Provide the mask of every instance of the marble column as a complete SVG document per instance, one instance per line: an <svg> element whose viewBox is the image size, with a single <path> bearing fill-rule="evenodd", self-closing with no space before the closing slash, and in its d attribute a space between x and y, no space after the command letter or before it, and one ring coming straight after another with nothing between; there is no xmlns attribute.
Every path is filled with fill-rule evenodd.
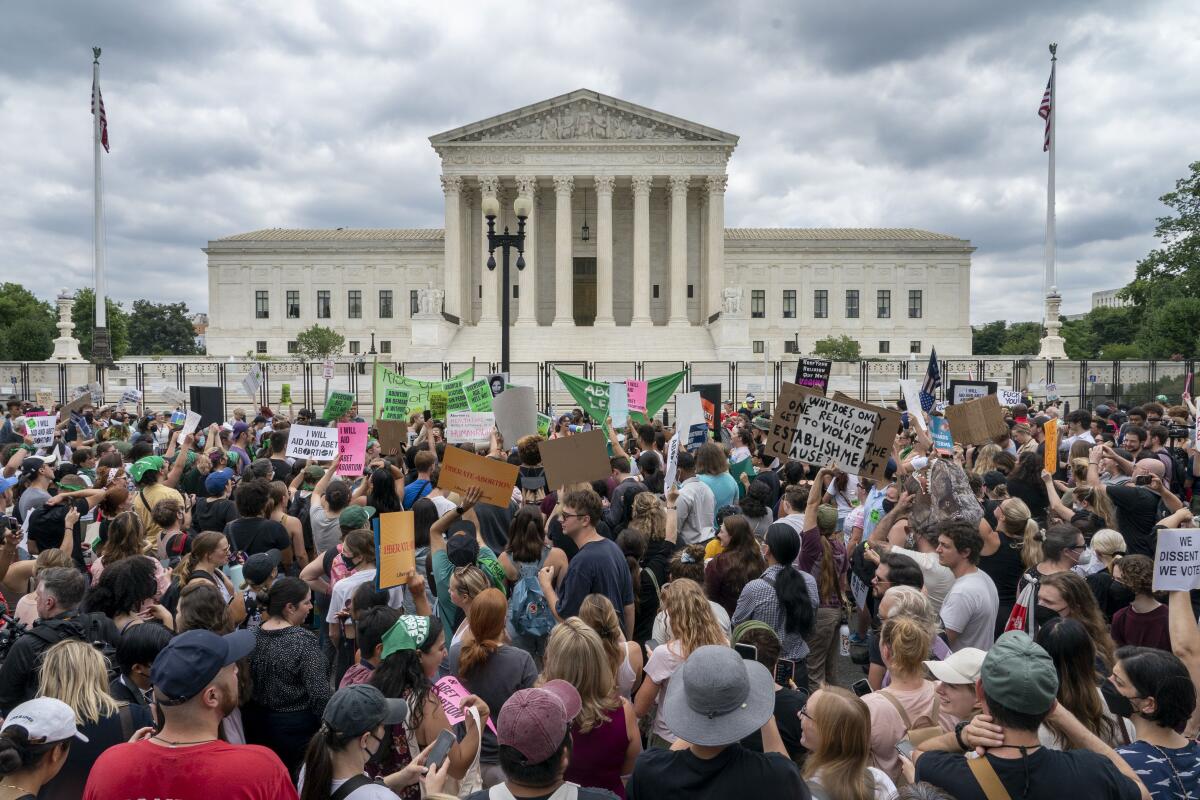
<svg viewBox="0 0 1200 800"><path fill-rule="evenodd" d="M556 197L555 216L556 227L555 246L555 308L554 323L562 325L574 325L573 306L573 254L572 197L574 186L574 176L555 176L553 179Z"/></svg>
<svg viewBox="0 0 1200 800"><path fill-rule="evenodd" d="M706 300L705 319L721 309L721 299L724 283L724 195L727 184L727 175L712 175L707 177L708 203L708 260L705 278L705 292Z"/></svg>
<svg viewBox="0 0 1200 800"><path fill-rule="evenodd" d="M671 206L670 239L670 306L669 325L689 325L687 309L687 209L688 187L690 176L677 176L670 177Z"/></svg>
<svg viewBox="0 0 1200 800"><path fill-rule="evenodd" d="M536 221L537 195L537 176L517 176L517 196L528 198L531 210L526 222L526 235L524 255L525 269L518 271L519 303L517 325L532 326L537 324ZM516 232L516 224L515 220L512 232ZM514 254L513 260L514 270L516 257Z"/></svg>
<svg viewBox="0 0 1200 800"><path fill-rule="evenodd" d="M462 310L463 278L461 227L461 190L463 181L461 177L442 175L441 180L445 201L445 236L443 281L445 292L445 312L461 319L464 315Z"/></svg>
<svg viewBox="0 0 1200 800"><path fill-rule="evenodd" d="M636 175L632 179L632 188L634 200L633 290L633 314L631 324L635 326L652 324L650 313L651 292L649 258L649 201L652 176Z"/></svg>
<svg viewBox="0 0 1200 800"><path fill-rule="evenodd" d="M599 175L594 177L596 188L597 206L596 229L597 277L596 326L611 326L615 324L613 316L613 247L612 202L615 177L610 175Z"/></svg>
<svg viewBox="0 0 1200 800"><path fill-rule="evenodd" d="M498 198L499 179L494 176L481 176L479 180L481 189L481 206L480 210L481 230L481 279L482 291L480 323L494 323L498 321L498 290L500 269L490 270L486 267L488 256L487 229L487 220L483 213L483 202L488 198ZM496 218L496 225L501 225L500 218Z"/></svg>

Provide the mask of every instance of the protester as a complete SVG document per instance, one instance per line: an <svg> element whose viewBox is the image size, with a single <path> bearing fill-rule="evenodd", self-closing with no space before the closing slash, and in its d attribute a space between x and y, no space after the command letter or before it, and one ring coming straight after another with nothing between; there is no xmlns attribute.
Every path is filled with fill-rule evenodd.
<svg viewBox="0 0 1200 800"><path fill-rule="evenodd" d="M538 660L543 656L553 619L548 609L541 615L522 614L526 602L537 602L537 597L541 592L537 577L539 571L545 566L552 566L559 577L559 588L568 566L567 556L560 548L547 546L542 512L535 505L524 505L514 516L508 531L508 547L498 558L508 580L514 583L508 625L510 638L514 645L528 652ZM516 628L517 620L521 622L521 631Z"/></svg>
<svg viewBox="0 0 1200 800"><path fill-rule="evenodd" d="M1053 659L1059 679L1058 700L1084 727L1107 744L1114 747L1131 741L1131 733L1127 728L1128 723L1105 707L1105 695L1098 683L1100 679L1096 666L1096 649L1083 625L1076 619L1056 618L1049 621L1039 629L1036 641ZM1039 730L1039 740L1043 746L1055 749L1066 749L1069 743L1062 731L1052 723L1045 723Z"/></svg>
<svg viewBox="0 0 1200 800"><path fill-rule="evenodd" d="M679 482L678 495L673 504L668 500L667 511L675 510L679 541L686 545L702 544L712 537L712 526L718 506L714 492L697 474L696 457L681 448L678 455L677 478Z"/></svg>
<svg viewBox="0 0 1200 800"><path fill-rule="evenodd" d="M745 585L763 573L766 567L760 543L756 537L748 520L743 516L735 514L724 518L717 536L725 549L705 566L705 586L708 597L718 603L731 615L735 612L738 600Z"/></svg>
<svg viewBox="0 0 1200 800"><path fill-rule="evenodd" d="M607 597L599 594L593 594L586 597L580 607L579 619L593 629L601 639L606 657L615 678L617 689L621 697L632 700L634 688L641 676L645 658L643 648L639 642L626 640L616 613Z"/></svg>
<svg viewBox="0 0 1200 800"><path fill-rule="evenodd" d="M1126 550L1124 539L1119 532L1109 529L1104 529L1097 532L1092 539L1092 546L1097 558L1102 562L1102 568L1088 575L1086 580L1106 621L1110 621L1117 612L1131 603L1135 595L1123 584L1114 578L1114 567L1125 555Z"/></svg>
<svg viewBox="0 0 1200 800"><path fill-rule="evenodd" d="M40 697L23 703L12 709L5 717L0 733L0 787L18 792L6 795L16 800L28 800L40 795L44 787L51 783L67 763L74 742L88 743L87 737L77 728L76 715L71 707L59 700L47 697Z"/></svg>
<svg viewBox="0 0 1200 800"><path fill-rule="evenodd" d="M1133 555L1120 559L1114 568L1114 578L1134 593L1134 598L1129 605L1115 612L1112 618L1111 631L1116 647L1135 646L1156 648L1170 652L1171 648L1168 607L1156 599L1153 592L1154 562L1145 556Z"/></svg>
<svg viewBox="0 0 1200 800"><path fill-rule="evenodd" d="M189 583L200 581L211 583L219 593L227 607L233 625L240 625L246 616L244 597L234 586L223 570L230 562L231 551L228 538L224 534L210 531L201 534L192 542L190 550L173 571L172 586L163 597L163 604L169 611L173 611L178 602L183 590Z"/></svg>
<svg viewBox="0 0 1200 800"><path fill-rule="evenodd" d="M121 560L104 571L102 578L89 589L82 604L84 613L102 614L112 621L119 633L123 634L132 626L153 620L170 629L174 628L173 615L157 602L158 588L155 578L156 567L161 569L161 565L151 559L136 557Z"/></svg>
<svg viewBox="0 0 1200 800"><path fill-rule="evenodd" d="M835 679L835 660L832 656L837 640L844 604L845 576L849 565L846 550L839 531L839 511L837 507L822 502L822 483L827 478L831 478L830 489L834 489L840 479L848 476L826 468L819 470L811 486L804 512L804 530L801 535L801 551L796 563L799 570L814 575L818 588L818 605L812 631L806 639L810 648L808 659L809 687L812 692L822 685Z"/></svg>
<svg viewBox="0 0 1200 800"><path fill-rule="evenodd" d="M940 614L947 640L953 650L969 647L986 650L990 648L994 639L999 600L996 587L991 578L978 567L982 546L982 540L976 526L966 522L945 522L938 529L938 554L942 564L955 574L955 582L943 601Z"/></svg>
<svg viewBox="0 0 1200 800"><path fill-rule="evenodd" d="M115 701L147 707L152 699L152 684L150 676L153 661L173 636L173 632L158 624L134 625L122 635L116 647L116 660L120 674L109 683L109 691Z"/></svg>
<svg viewBox="0 0 1200 800"><path fill-rule="evenodd" d="M801 742L809 752L804 765L804 775L809 785L817 787L832 800L890 800L896 788L892 779L884 772L868 763L872 755L870 743L872 722L866 704L852 693L839 687L826 686L813 693L800 713L803 732Z"/></svg>
<svg viewBox="0 0 1200 800"><path fill-rule="evenodd" d="M781 642L776 632L763 622L752 620L739 624L734 630L732 638L734 646L745 656L744 647L749 646L754 648L754 660L766 667L774 679L774 719L782 741L789 757L799 765L804 761L805 747L802 743L802 737L800 713L810 696L807 686L796 686L788 676L794 670L791 662L780 659ZM756 752L764 752L760 731L754 731L742 740L742 745Z"/></svg>
<svg viewBox="0 0 1200 800"><path fill-rule="evenodd" d="M1045 609L1045 616L1056 615L1075 619L1082 623L1097 648L1097 668L1106 675L1111 669L1114 657L1115 646L1093 596L1082 578L1071 572L1054 574L1042 580L1038 595L1038 606Z"/></svg>

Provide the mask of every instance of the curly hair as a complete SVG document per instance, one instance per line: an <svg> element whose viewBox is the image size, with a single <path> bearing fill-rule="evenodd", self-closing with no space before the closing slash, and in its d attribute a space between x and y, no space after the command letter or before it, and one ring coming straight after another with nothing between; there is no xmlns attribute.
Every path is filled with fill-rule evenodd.
<svg viewBox="0 0 1200 800"><path fill-rule="evenodd" d="M702 585L704 578L704 571L705 545L697 544L690 544L678 550L672 555L668 564L668 575L671 581L682 579L690 579Z"/></svg>
<svg viewBox="0 0 1200 800"><path fill-rule="evenodd" d="M706 645L729 645L725 635L700 584L689 579L672 580L661 591L661 602L670 622L673 639L679 643L681 657L686 658L697 649Z"/></svg>
<svg viewBox="0 0 1200 800"><path fill-rule="evenodd" d="M433 687L421 664L421 656L429 654L443 635L443 628L440 618L436 615L429 618L429 632L424 642L418 643L418 650L400 650L392 653L382 660L372 673L369 683L379 689L387 697L397 699L408 699L411 712L406 724L417 730L422 724Z"/></svg>
<svg viewBox="0 0 1200 800"><path fill-rule="evenodd" d="M107 539L104 544L101 556L105 567L110 567L127 557L144 554L146 547L144 524L137 513L129 511L118 514L110 520L107 532Z"/></svg>
<svg viewBox="0 0 1200 800"><path fill-rule="evenodd" d="M154 598L157 592L156 570L155 565L149 558L126 558L104 569L98 582L90 588L84 599L84 612L100 612L111 618L124 614L135 614L146 600Z"/></svg>
<svg viewBox="0 0 1200 800"><path fill-rule="evenodd" d="M517 452L520 459L520 463L525 466L535 467L541 463L540 446L541 442L545 441L543 437L537 434L533 434L522 437L516 442Z"/></svg>
<svg viewBox="0 0 1200 800"><path fill-rule="evenodd" d="M660 499L651 492L639 492L634 498L632 504L632 515L629 525L637 528L650 540L664 540L666 535L666 512Z"/></svg>
<svg viewBox="0 0 1200 800"><path fill-rule="evenodd" d="M1154 564L1148 556L1135 554L1121 558L1117 564L1121 582L1136 594L1152 595L1153 591L1153 582Z"/></svg>

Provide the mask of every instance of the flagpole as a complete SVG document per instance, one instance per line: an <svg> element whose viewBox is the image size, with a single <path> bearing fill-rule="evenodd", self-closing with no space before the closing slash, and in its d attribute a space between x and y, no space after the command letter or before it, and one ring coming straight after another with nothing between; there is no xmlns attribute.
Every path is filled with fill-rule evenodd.
<svg viewBox="0 0 1200 800"><path fill-rule="evenodd" d="M105 252L104 243L101 146L102 142L101 117L100 108L102 102L99 85L99 59L101 52L100 47L94 47L92 104L93 124L94 190L94 279L95 311L92 350L92 361L100 368L112 365L111 347L106 322L106 294L104 280Z"/></svg>
<svg viewBox="0 0 1200 800"><path fill-rule="evenodd" d="M1057 140L1056 127L1059 105L1056 89L1056 61L1057 43L1050 43L1051 69L1049 84L1050 105L1049 110L1049 133L1045 246L1044 289L1045 301L1043 322L1045 334L1040 341L1038 359L1066 359L1065 341L1059 333L1061 326L1059 319L1061 299L1057 289L1056 266L1055 197L1055 156Z"/></svg>

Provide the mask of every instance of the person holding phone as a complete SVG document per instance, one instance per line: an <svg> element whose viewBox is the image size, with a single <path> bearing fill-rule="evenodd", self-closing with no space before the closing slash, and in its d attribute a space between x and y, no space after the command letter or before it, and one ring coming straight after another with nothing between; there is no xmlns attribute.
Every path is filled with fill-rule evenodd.
<svg viewBox="0 0 1200 800"><path fill-rule="evenodd" d="M1183 508L1183 503L1163 482L1165 467L1162 461L1150 454L1137 458L1132 470L1133 481L1124 485L1108 485L1101 480L1099 465L1101 457L1115 457L1115 450L1106 445L1089 450L1088 483L1098 493L1106 495L1115 508L1120 530L1125 539L1128 553L1154 557L1157 536L1154 527L1158 520Z"/></svg>
<svg viewBox="0 0 1200 800"><path fill-rule="evenodd" d="M796 764L800 764L805 750L801 742L802 736L800 712L804 707L810 696L808 685L796 686L792 679L795 667L792 661L780 658L781 643L775 631L765 623L755 619L739 624L733 631L734 646L746 660L754 660L766 667L774 677L774 718L781 738L789 756ZM759 731L755 731L741 741L743 746L756 752L763 752L762 739Z"/></svg>

